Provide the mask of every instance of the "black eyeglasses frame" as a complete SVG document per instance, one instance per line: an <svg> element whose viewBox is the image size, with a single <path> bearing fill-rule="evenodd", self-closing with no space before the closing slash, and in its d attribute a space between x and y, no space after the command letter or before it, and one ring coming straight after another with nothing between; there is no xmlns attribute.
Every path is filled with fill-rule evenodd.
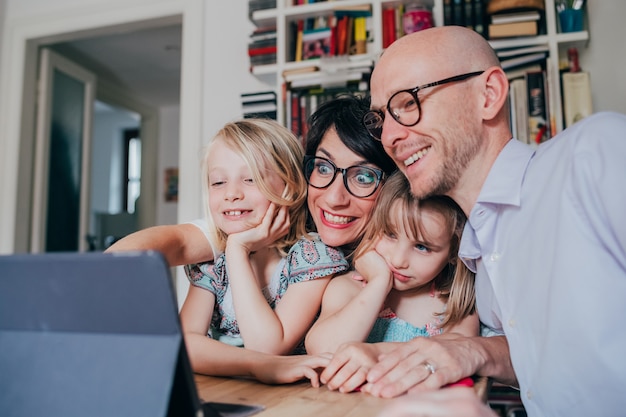
<svg viewBox="0 0 626 417"><path fill-rule="evenodd" d="M386 111L390 114L395 121L404 126L410 127L418 124L421 119L422 112L421 108L421 104L418 96L418 92L424 89L454 82L461 81L483 74L485 70L481 70L462 74L450 77L434 82L407 89L396 91L389 99L385 107ZM417 120L413 123L402 123L391 109L390 104L394 97L402 93L407 93L411 94L416 103L419 114ZM368 126L372 123L366 123L366 118L371 117L374 115L380 120L376 125L380 125L380 132L382 135L382 125L385 119L385 111L378 109L371 109L362 116L362 122L370 135L375 139L380 141L382 137L377 137Z"/></svg>
<svg viewBox="0 0 626 417"><path fill-rule="evenodd" d="M328 159L320 156L310 155L305 155L303 165L305 177L307 184L316 189L325 189L334 183L338 172L342 174L343 183L346 190L353 196L357 198L367 198L374 194L378 189L385 178L385 172L379 168L363 165L355 165L344 168L339 168L335 163ZM365 168L375 173L376 177L376 182L372 192L363 196L357 195L349 188L347 173L351 168ZM328 184L322 187L316 186L310 183L310 174L307 174L307 166L309 162L316 159L320 159L330 164L334 169L333 175Z"/></svg>

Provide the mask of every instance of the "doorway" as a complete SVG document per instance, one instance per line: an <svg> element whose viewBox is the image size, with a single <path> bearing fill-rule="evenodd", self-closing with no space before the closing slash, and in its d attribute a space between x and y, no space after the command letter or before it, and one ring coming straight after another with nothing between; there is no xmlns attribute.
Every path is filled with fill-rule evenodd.
<svg viewBox="0 0 626 417"><path fill-rule="evenodd" d="M108 140L117 142L107 145L110 150L123 149L123 130L134 129L142 131L143 148L140 165L144 179L141 183L141 199L137 200L130 214L127 205L119 204L98 205L97 200L118 201L124 186L121 179L122 169L128 162L128 156L123 152L102 152L94 150L85 173L92 176L86 191L89 195L83 203L88 209L88 230L83 230L79 233L77 250L103 250L114 241L135 230L155 224L156 178L158 170L158 121L159 107L179 105L180 100L182 24L179 16L148 22L141 22L141 28L113 29L111 33L100 33L96 36L86 36L49 44L47 48L94 73L97 79L96 97L99 104L94 106L93 134L109 129L111 134ZM46 243L50 235L38 232L37 213L48 201L40 202L36 191L33 197L33 216L31 222L31 251L74 250L73 246L64 246L59 249ZM135 124L117 125L111 115L123 118L135 119ZM59 224L54 218L48 218L48 225ZM62 213L66 203L61 201L61 208L58 212ZM114 134L114 129L120 129L118 135ZM36 172L34 182L38 180ZM105 169L94 169L99 166Z"/></svg>

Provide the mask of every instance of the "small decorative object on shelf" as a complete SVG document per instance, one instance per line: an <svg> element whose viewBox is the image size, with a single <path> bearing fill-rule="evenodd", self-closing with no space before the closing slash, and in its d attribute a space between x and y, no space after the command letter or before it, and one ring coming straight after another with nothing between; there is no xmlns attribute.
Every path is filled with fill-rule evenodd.
<svg viewBox="0 0 626 417"><path fill-rule="evenodd" d="M556 0L556 9L559 17L560 31L564 33L583 31L584 13L584 0Z"/></svg>
<svg viewBox="0 0 626 417"><path fill-rule="evenodd" d="M424 5L419 3L417 4L412 4L407 6L403 16L403 25L404 33L407 34L415 32L432 27L433 25L432 11Z"/></svg>

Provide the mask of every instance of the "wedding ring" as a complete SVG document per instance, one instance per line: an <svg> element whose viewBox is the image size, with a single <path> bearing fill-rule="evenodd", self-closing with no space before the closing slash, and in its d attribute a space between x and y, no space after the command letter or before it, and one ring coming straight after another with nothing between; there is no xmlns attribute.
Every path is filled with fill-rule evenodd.
<svg viewBox="0 0 626 417"><path fill-rule="evenodd" d="M431 375L435 373L436 371L436 367L432 364L431 363L426 361L421 364L423 365L425 369L429 371Z"/></svg>

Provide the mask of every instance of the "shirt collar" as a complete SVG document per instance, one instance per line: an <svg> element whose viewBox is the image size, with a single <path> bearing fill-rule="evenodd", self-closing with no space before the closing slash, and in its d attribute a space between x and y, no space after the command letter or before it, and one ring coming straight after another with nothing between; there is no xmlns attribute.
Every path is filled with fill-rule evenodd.
<svg viewBox="0 0 626 417"><path fill-rule="evenodd" d="M484 203L512 205L519 206L521 198L521 188L527 167L535 152L535 150L527 145L515 139L511 139L502 150L495 161L483 186L477 200L477 204L472 208L472 212L479 205Z"/></svg>
<svg viewBox="0 0 626 417"><path fill-rule="evenodd" d="M462 236L459 251L459 255L468 268L475 273L477 272L476 260L480 258L481 254L480 243L476 234L475 227L484 224L484 217L485 205L490 206L499 204L519 206L521 199L521 188L527 168L535 152L532 148L512 138L504 147L494 163L482 188L476 203L471 211Z"/></svg>

